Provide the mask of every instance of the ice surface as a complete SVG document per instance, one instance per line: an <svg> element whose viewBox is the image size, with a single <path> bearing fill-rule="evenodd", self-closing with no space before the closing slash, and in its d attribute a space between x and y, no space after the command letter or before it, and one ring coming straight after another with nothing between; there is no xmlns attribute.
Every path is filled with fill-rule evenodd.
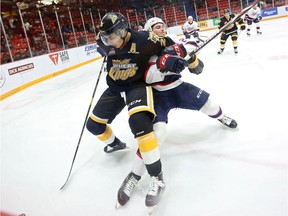
<svg viewBox="0 0 288 216"><path fill-rule="evenodd" d="M205 63L204 73L197 76L186 71L182 72L184 80L192 83L211 93L211 97L220 104L224 112L236 119L239 125L239 130L230 130L199 112L183 110L172 110L169 115L168 136L165 144L161 147L164 176L167 186L166 192L154 215L165 216L288 216L288 178L287 174L288 160L287 100L288 26L287 18L261 22L262 36L257 36L254 24L249 38L243 31L239 38L239 55L234 54L230 37L222 55L217 55L220 37L202 50L199 56ZM132 150L108 155L103 152L104 145L85 129L70 179L64 191L59 190L65 181L68 173L101 65L101 60L82 67L29 88L10 97L1 102L1 209L15 214L24 213L28 216L138 216L147 215L145 204L145 196L149 181L147 174L140 182L142 189L135 192L126 207L119 209L115 209L117 191L122 181L131 169L134 153L137 147L128 125L128 116L126 108L112 124L115 134L129 145ZM97 90L93 105L106 86L103 73ZM201 33L208 35L214 32Z"/></svg>

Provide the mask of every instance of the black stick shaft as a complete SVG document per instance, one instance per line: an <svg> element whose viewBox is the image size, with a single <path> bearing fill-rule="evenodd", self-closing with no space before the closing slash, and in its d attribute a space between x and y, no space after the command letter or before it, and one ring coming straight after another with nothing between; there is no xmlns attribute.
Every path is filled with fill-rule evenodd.
<svg viewBox="0 0 288 216"><path fill-rule="evenodd" d="M69 173L65 182L61 188L59 189L61 190L65 187L70 177L73 167L76 157L80 144L83 134L85 127L90 111L93 101L100 78L106 61L106 57L105 55L99 74L93 92L89 106L82 129L80 135L76 149L74 155L70 169Z"/></svg>

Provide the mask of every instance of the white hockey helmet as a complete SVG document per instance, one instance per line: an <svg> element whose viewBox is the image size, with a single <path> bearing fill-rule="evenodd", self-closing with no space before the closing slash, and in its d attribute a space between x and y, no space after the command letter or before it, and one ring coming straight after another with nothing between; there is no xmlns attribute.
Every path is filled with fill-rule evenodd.
<svg viewBox="0 0 288 216"><path fill-rule="evenodd" d="M193 17L192 16L188 16L187 18L188 20L191 19L193 20Z"/></svg>
<svg viewBox="0 0 288 216"><path fill-rule="evenodd" d="M151 32L154 25L158 24L159 23L163 24L164 25L165 25L164 21L160 18L156 17L154 17L149 19L148 19L144 26L144 30L147 31Z"/></svg>

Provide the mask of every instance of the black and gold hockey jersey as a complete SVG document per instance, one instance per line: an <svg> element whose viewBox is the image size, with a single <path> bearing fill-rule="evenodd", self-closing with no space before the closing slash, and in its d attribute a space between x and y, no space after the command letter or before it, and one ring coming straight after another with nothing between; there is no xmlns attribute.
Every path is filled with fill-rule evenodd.
<svg viewBox="0 0 288 216"><path fill-rule="evenodd" d="M160 38L152 32L140 31L136 31L129 29L128 34L129 40L123 48L116 48L112 46L105 46L99 37L97 40L97 43L101 49L107 56L107 69L108 73L106 77L107 85L115 91L125 91L136 86L143 86L147 85L144 79L144 75L148 67L148 63L151 56L156 55L161 55L161 51L168 45L166 38Z"/></svg>
<svg viewBox="0 0 288 216"><path fill-rule="evenodd" d="M235 32L237 32L238 29L237 24L240 25L245 25L245 24L242 18L239 18L236 22L232 23L229 27L228 25L227 29L223 32L227 35L231 34ZM228 20L224 15L220 20L220 24L219 22L218 28L221 29L222 27L236 16L235 14L230 14L230 16Z"/></svg>

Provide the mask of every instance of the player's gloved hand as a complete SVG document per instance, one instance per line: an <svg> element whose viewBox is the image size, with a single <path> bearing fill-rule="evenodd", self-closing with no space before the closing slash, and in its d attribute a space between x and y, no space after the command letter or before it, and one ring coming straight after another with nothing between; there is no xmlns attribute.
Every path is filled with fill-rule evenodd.
<svg viewBox="0 0 288 216"><path fill-rule="evenodd" d="M198 75L201 73L202 73L204 67L204 63L199 59L198 58L196 54L193 54L189 60L188 61L188 68L190 72L195 74Z"/></svg>
<svg viewBox="0 0 288 216"><path fill-rule="evenodd" d="M177 55L181 57L185 57L187 54L187 52L183 44L179 44L177 43L175 44L174 44L170 46L165 48L162 53L164 54Z"/></svg>
<svg viewBox="0 0 288 216"><path fill-rule="evenodd" d="M190 36L187 32L183 35L185 35L185 39L190 39L191 35Z"/></svg>
<svg viewBox="0 0 288 216"><path fill-rule="evenodd" d="M194 39L195 38L198 38L199 36L199 34L196 30L193 34Z"/></svg>
<svg viewBox="0 0 288 216"><path fill-rule="evenodd" d="M249 20L249 18L248 14L245 14L243 21L244 20L245 21Z"/></svg>
<svg viewBox="0 0 288 216"><path fill-rule="evenodd" d="M184 70L184 68L188 66L188 62L184 59L175 55L165 54L161 56L156 60L156 62L157 68L160 69L160 72L170 72L179 73Z"/></svg>
<svg viewBox="0 0 288 216"><path fill-rule="evenodd" d="M198 75L201 73L202 73L204 67L204 63L199 59L198 60L198 65L194 68L189 68L188 66L188 70L192 73Z"/></svg>
<svg viewBox="0 0 288 216"><path fill-rule="evenodd" d="M259 22L262 18L262 16L260 14L258 17Z"/></svg>
<svg viewBox="0 0 288 216"><path fill-rule="evenodd" d="M246 26L245 25L241 25L240 28L242 31L246 29Z"/></svg>

